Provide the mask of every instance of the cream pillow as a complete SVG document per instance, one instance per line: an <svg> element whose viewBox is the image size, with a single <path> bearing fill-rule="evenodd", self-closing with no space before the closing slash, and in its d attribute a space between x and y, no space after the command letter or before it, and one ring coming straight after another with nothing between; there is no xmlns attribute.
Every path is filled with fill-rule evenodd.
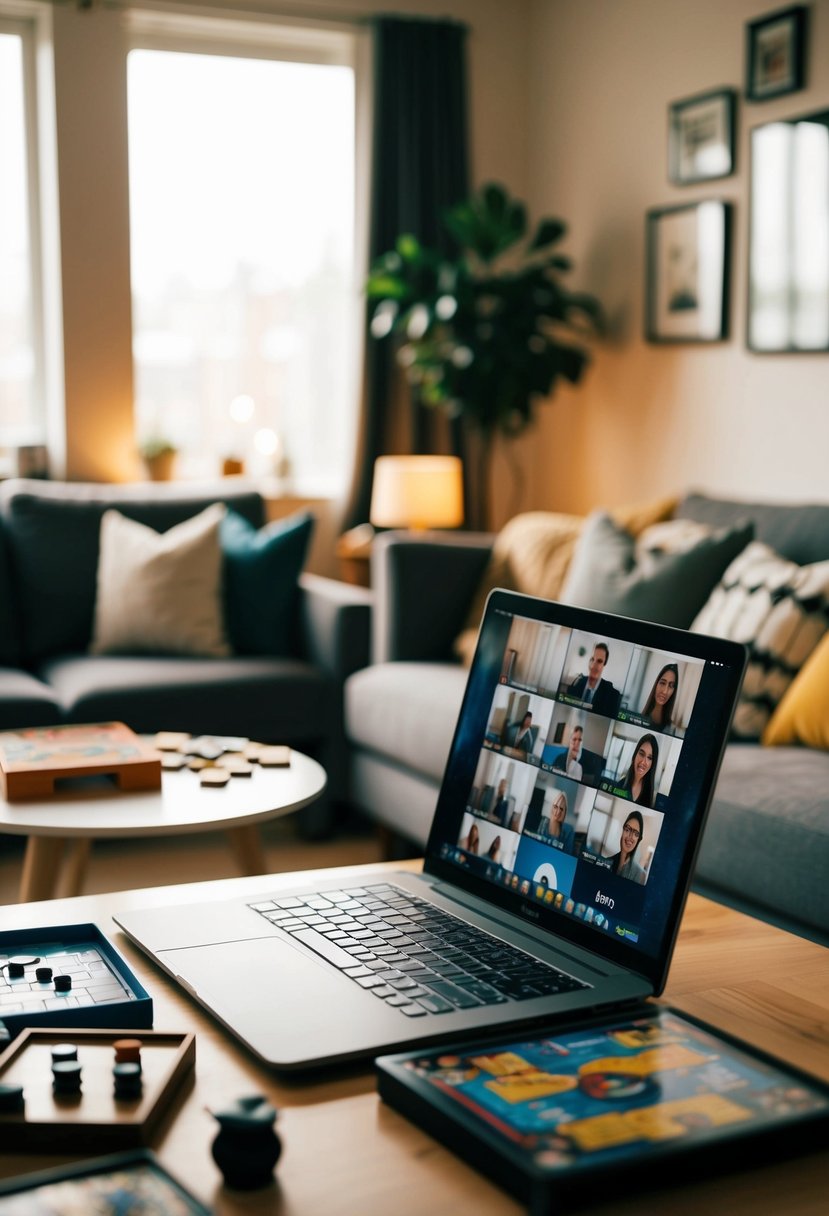
<svg viewBox="0 0 829 1216"><path fill-rule="evenodd" d="M159 653L221 657L230 653L224 630L222 599L222 555L218 531L227 509L218 503L162 534L147 526L129 519L115 510L107 510L102 517L92 649L92 653Z"/></svg>

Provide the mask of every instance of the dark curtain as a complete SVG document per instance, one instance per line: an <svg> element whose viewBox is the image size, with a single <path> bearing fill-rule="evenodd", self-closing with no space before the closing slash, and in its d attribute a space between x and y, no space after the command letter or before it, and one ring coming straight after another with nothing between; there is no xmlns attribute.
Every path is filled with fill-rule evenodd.
<svg viewBox="0 0 829 1216"><path fill-rule="evenodd" d="M440 223L443 210L469 194L465 44L467 28L457 23L383 16L372 19L374 46L373 155L371 181L369 255L371 261L393 247L398 236L409 232L433 247L446 248L449 240ZM396 367L393 340L375 341L367 330L372 305L366 312L366 344L362 412L357 462L344 526L352 527L368 520L374 459L379 455L404 452L423 453L449 449L461 455L461 435L413 398ZM401 409L407 413L403 419L394 415Z"/></svg>

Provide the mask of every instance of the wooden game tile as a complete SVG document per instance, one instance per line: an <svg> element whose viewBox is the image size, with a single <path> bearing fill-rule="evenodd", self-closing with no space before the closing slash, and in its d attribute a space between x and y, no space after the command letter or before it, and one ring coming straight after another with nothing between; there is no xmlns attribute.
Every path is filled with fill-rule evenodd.
<svg viewBox="0 0 829 1216"><path fill-rule="evenodd" d="M291 749L287 746L270 746L262 748L258 756L258 763L264 767L284 767L290 765L290 759Z"/></svg>
<svg viewBox="0 0 829 1216"><path fill-rule="evenodd" d="M176 751L162 751L161 764L162 771L174 771L179 770L187 765L187 757Z"/></svg>
<svg viewBox="0 0 829 1216"><path fill-rule="evenodd" d="M215 764L220 767L228 767L234 764L239 763L246 764L248 760L243 751L232 751L224 754L216 759Z"/></svg>
<svg viewBox="0 0 829 1216"><path fill-rule="evenodd" d="M204 787L221 787L225 785L229 782L231 776L230 772L226 769L210 766L202 771L200 775L200 784Z"/></svg>
<svg viewBox="0 0 829 1216"><path fill-rule="evenodd" d="M189 733L183 732L161 731L156 734L152 742L153 746L160 751L177 752L191 737Z"/></svg>
<svg viewBox="0 0 829 1216"><path fill-rule="evenodd" d="M228 762L224 764L217 762L217 768L226 772L232 777L248 777L252 776L254 770L253 765L243 760L241 761Z"/></svg>
<svg viewBox="0 0 829 1216"><path fill-rule="evenodd" d="M202 757L194 757L186 758L186 762L188 769L198 772L206 769L212 766L212 762Z"/></svg>
<svg viewBox="0 0 829 1216"><path fill-rule="evenodd" d="M248 761L256 763L262 750L265 750L267 745L258 742L252 741L245 746L243 750L243 754Z"/></svg>

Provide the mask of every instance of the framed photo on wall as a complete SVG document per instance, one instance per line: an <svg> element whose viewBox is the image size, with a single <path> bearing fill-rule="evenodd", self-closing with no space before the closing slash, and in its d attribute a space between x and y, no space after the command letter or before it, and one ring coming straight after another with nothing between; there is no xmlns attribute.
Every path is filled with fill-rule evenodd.
<svg viewBox="0 0 829 1216"><path fill-rule="evenodd" d="M669 110L669 180L675 184L686 184L728 176L735 171L735 120L736 94L733 89L722 88L701 94L672 103Z"/></svg>
<svg viewBox="0 0 829 1216"><path fill-rule="evenodd" d="M754 101L766 100L796 91L805 86L805 50L807 15L807 7L800 5L773 13L749 23L747 27L746 72L746 97Z"/></svg>
<svg viewBox="0 0 829 1216"><path fill-rule="evenodd" d="M652 342L712 342L726 338L728 329L728 298L732 205L719 200L706 200L685 205L649 210L646 215L646 301L645 338Z"/></svg>

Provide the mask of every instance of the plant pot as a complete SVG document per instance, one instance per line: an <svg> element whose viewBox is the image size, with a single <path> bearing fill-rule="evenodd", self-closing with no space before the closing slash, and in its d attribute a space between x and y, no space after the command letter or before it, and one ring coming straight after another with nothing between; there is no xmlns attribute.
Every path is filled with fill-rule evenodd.
<svg viewBox="0 0 829 1216"><path fill-rule="evenodd" d="M175 452L164 452L153 456L144 456L144 464L148 477L153 481L167 481L172 479L176 456Z"/></svg>

